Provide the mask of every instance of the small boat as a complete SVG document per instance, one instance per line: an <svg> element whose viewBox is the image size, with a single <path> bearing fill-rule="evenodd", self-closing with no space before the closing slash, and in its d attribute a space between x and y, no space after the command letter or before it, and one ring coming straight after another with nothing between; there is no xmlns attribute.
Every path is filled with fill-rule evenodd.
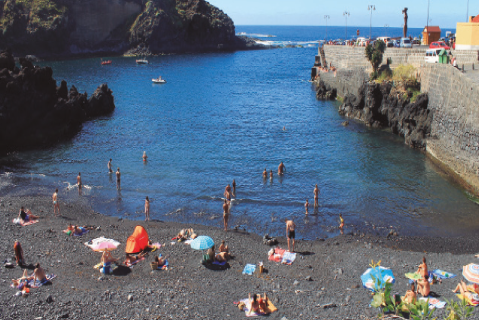
<svg viewBox="0 0 480 320"><path fill-rule="evenodd" d="M158 78L154 79L152 79L152 82L158 84L166 83L166 80L162 79L160 75Z"/></svg>
<svg viewBox="0 0 480 320"><path fill-rule="evenodd" d="M137 59L136 62L138 64L147 64L149 63L147 59L146 61L145 57L144 59Z"/></svg>
<svg viewBox="0 0 480 320"><path fill-rule="evenodd" d="M107 60L103 61L102 59L101 64L102 65L108 65L112 63L112 61L111 60Z"/></svg>

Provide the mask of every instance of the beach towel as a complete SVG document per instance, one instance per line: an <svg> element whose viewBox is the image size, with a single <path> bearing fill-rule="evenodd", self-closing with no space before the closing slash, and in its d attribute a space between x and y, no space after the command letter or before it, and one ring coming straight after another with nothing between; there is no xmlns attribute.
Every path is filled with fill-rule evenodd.
<svg viewBox="0 0 480 320"><path fill-rule="evenodd" d="M296 253L289 252L285 252L283 256L282 262L280 263L290 265L295 261L296 257Z"/></svg>
<svg viewBox="0 0 480 320"><path fill-rule="evenodd" d="M227 263L225 262L227 261L219 262L215 260L215 261L211 263L213 264L221 266L223 266Z"/></svg>
<svg viewBox="0 0 480 320"><path fill-rule="evenodd" d="M154 243L150 246L151 250L151 252L153 252L158 249L160 249L162 245L158 242Z"/></svg>
<svg viewBox="0 0 480 320"><path fill-rule="evenodd" d="M243 299L238 302L243 302L245 305L244 311L246 316L249 317L265 316L278 310L273 304L270 299L269 300L267 296L266 309L266 313L265 314L254 312L253 311L250 315L249 312L251 305L249 299Z"/></svg>
<svg viewBox="0 0 480 320"><path fill-rule="evenodd" d="M284 254L286 251L287 250L277 247L279 248L275 248L274 253L273 255L269 255L268 260L276 262L281 262L283 258Z"/></svg>
<svg viewBox="0 0 480 320"><path fill-rule="evenodd" d="M409 283L411 284L420 279L421 279L421 275L417 273L406 273L405 276L409 279ZM429 275L428 280L429 284L433 284L435 278L435 281L438 281L442 278L440 278L435 274L433 272L429 271L428 273Z"/></svg>
<svg viewBox="0 0 480 320"><path fill-rule="evenodd" d="M456 275L452 273L438 269L437 269L432 272L435 276L436 276L441 279L447 279L455 277Z"/></svg>
<svg viewBox="0 0 480 320"><path fill-rule="evenodd" d="M445 301L441 301L436 298L429 296L425 297L422 297L417 300L426 301L428 300L429 305L429 309L438 308L444 308L446 304L446 302Z"/></svg>
<svg viewBox="0 0 480 320"><path fill-rule="evenodd" d="M67 229L64 230L62 231L68 235L72 235L72 234L75 236L82 236L90 231L88 230L87 230L81 227L78 228L80 228L82 232L79 234L73 234L73 232L72 230L69 230Z"/></svg>
<svg viewBox="0 0 480 320"><path fill-rule="evenodd" d="M26 222L23 221L23 220L16 218L12 220L13 223L21 226L26 226L34 224L40 221L38 219L36 220L30 220Z"/></svg>
<svg viewBox="0 0 480 320"><path fill-rule="evenodd" d="M461 300L465 299L468 304L472 306L478 306L479 304L478 295L476 294L470 293L472 294L461 295L463 294L457 294L456 296Z"/></svg>
<svg viewBox="0 0 480 320"><path fill-rule="evenodd" d="M242 273L242 274L253 275L254 271L255 273L256 265L252 264L247 264L244 269Z"/></svg>
<svg viewBox="0 0 480 320"><path fill-rule="evenodd" d="M414 272L410 273L405 273L405 277L408 279L416 281L416 280L420 280L422 278L420 274L416 273L412 273Z"/></svg>
<svg viewBox="0 0 480 320"><path fill-rule="evenodd" d="M134 268L132 267L141 261L145 260L145 257L142 257L130 263L126 263L126 266L130 268Z"/></svg>
<svg viewBox="0 0 480 320"><path fill-rule="evenodd" d="M185 239L184 244L188 245L192 244L190 243L195 239L190 238L186 240Z"/></svg>

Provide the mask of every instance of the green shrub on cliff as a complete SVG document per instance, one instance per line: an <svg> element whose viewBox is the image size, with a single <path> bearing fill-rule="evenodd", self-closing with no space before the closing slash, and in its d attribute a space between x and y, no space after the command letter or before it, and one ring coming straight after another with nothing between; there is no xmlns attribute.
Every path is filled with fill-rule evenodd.
<svg viewBox="0 0 480 320"><path fill-rule="evenodd" d="M374 79L378 76L378 69L383 59L383 54L385 50L386 47L384 42L382 41L376 41L374 45L368 44L365 49L365 55L371 64L373 70L372 75Z"/></svg>
<svg viewBox="0 0 480 320"><path fill-rule="evenodd" d="M15 23L16 20L21 20L27 17L28 23L28 31L32 32L39 28L50 28L55 23L57 18L61 18L67 13L67 7L59 5L54 1L50 0L8 0L4 2L2 19L0 21L1 26L4 30Z"/></svg>
<svg viewBox="0 0 480 320"><path fill-rule="evenodd" d="M414 66L409 64L410 65L400 65L393 70L393 80L396 81L406 82L409 81L414 81L416 80L414 74L416 70Z"/></svg>

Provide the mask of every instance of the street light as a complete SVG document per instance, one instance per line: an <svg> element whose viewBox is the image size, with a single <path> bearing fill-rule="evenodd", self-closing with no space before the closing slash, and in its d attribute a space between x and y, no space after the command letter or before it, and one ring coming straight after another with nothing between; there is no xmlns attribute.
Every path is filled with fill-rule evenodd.
<svg viewBox="0 0 480 320"><path fill-rule="evenodd" d="M347 40L347 21L348 17L350 14L350 13L346 11L344 12L343 13L344 17L345 15L346 23L345 36L345 40Z"/></svg>
<svg viewBox="0 0 480 320"><path fill-rule="evenodd" d="M469 9L469 0L467 0L467 11L466 22L469 22L469 17L468 13Z"/></svg>
<svg viewBox="0 0 480 320"><path fill-rule="evenodd" d="M372 18L372 14L375 9L375 5L368 5L368 9L371 13L370 22L370 34L369 38L371 39L371 32Z"/></svg>
<svg viewBox="0 0 480 320"><path fill-rule="evenodd" d="M330 16L328 15L324 15L324 19L326 20L326 24L325 29L326 27L325 32L325 41L327 41L327 23L329 18L330 20Z"/></svg>
<svg viewBox="0 0 480 320"><path fill-rule="evenodd" d="M390 25L386 24L384 25L385 31L384 29L385 33L385 36L388 36L387 31L386 31L389 26Z"/></svg>

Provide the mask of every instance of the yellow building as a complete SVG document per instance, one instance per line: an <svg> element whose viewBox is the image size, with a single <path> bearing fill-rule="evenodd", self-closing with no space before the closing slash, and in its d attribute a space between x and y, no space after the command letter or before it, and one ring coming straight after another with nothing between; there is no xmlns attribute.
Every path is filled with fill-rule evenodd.
<svg viewBox="0 0 480 320"><path fill-rule="evenodd" d="M469 22L465 23L457 23L456 32L456 41L455 50L479 50L479 17L478 15L475 17L470 17Z"/></svg>

